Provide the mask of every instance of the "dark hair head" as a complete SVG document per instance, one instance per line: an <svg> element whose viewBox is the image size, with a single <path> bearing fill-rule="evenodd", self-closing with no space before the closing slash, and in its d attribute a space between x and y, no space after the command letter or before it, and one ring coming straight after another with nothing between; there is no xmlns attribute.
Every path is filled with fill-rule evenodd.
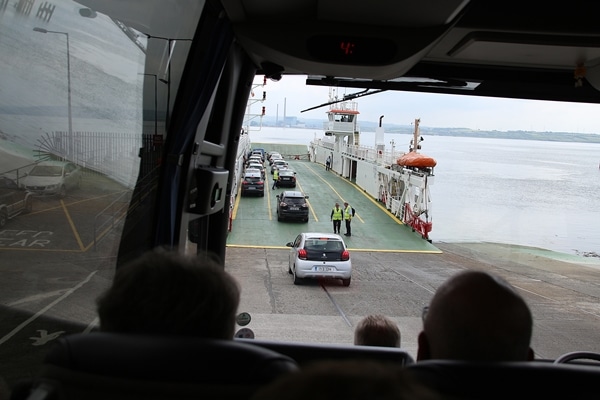
<svg viewBox="0 0 600 400"><path fill-rule="evenodd" d="M187 256L171 251L158 249L149 252L123 266L116 272L112 286L100 296L97 302L101 329L105 331L132 333L176 334L221 339L232 339L235 327L235 318L240 298L240 291L237 283L215 260L205 256Z"/></svg>
<svg viewBox="0 0 600 400"><path fill-rule="evenodd" d="M526 361L530 353L530 344L533 323L531 311L525 301L508 282L497 276L481 271L464 271L450 278L438 288L430 304L424 323L424 330L430 346L430 358L459 359L477 361Z"/></svg>
<svg viewBox="0 0 600 400"><path fill-rule="evenodd" d="M355 329L354 344L361 345L387 347L400 347L401 338L401 334L397 324L385 316L376 314L377 315L369 315L360 320Z"/></svg>

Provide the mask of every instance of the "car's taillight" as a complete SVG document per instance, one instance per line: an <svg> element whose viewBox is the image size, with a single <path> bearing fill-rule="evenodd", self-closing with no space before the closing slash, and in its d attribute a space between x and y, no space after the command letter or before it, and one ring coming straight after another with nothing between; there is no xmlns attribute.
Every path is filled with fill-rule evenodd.
<svg viewBox="0 0 600 400"><path fill-rule="evenodd" d="M346 261L349 260L350 256L349 252L346 250L344 250L341 255L341 259L342 261Z"/></svg>
<svg viewBox="0 0 600 400"><path fill-rule="evenodd" d="M298 258L305 260L307 257L307 253L305 249L299 249L298 252Z"/></svg>
<svg viewBox="0 0 600 400"><path fill-rule="evenodd" d="M244 180L243 180L242 184L245 185L249 184L248 183L248 181Z"/></svg>

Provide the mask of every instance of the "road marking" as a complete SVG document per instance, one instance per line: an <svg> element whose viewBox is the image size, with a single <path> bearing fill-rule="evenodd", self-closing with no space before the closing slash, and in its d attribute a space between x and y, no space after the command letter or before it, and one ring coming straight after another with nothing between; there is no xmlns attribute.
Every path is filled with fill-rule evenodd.
<svg viewBox="0 0 600 400"><path fill-rule="evenodd" d="M238 189L236 194L236 198L232 215L232 220L235 220L237 215L237 213L239 206L241 198L241 185L242 184L238 185Z"/></svg>
<svg viewBox="0 0 600 400"><path fill-rule="evenodd" d="M346 201L336 189L326 180L314 171L314 169L309 166L306 166L310 171L328 186L329 186L331 190L335 193L342 202L346 202ZM365 223L364 222L357 212L354 218L358 218L361 223Z"/></svg>
<svg viewBox="0 0 600 400"><path fill-rule="evenodd" d="M96 270L90 274L82 281L78 284L72 288L68 290L60 297L36 313L13 329L13 330L6 335L0 339L0 345L2 345L28 325L39 317L44 314L50 309L68 297L85 284L90 281L93 276L98 272Z"/></svg>
<svg viewBox="0 0 600 400"><path fill-rule="evenodd" d="M340 179L353 186L357 191L365 196L369 200L383 211L393 220L400 225L404 225L404 223L387 209L384 207L371 196L355 184L337 175L334 176L339 179ZM322 177L309 166L304 166L307 168L316 176L331 188L340 198L340 200L345 201L342 197L333 187L329 182ZM356 216L360 221L364 223L357 211Z"/></svg>
<svg viewBox="0 0 600 400"><path fill-rule="evenodd" d="M271 206L271 199L272 183L266 179L265 180L265 185L269 186L268 187L267 194L267 207L269 219L270 221L274 219L273 218Z"/></svg>
<svg viewBox="0 0 600 400"><path fill-rule="evenodd" d="M316 213L309 200L307 198L306 201L313 216L313 217L317 223L319 220ZM304 193L304 191L298 182L297 184L301 192Z"/></svg>
<svg viewBox="0 0 600 400"><path fill-rule="evenodd" d="M81 251L85 251L85 246L84 246L80 236L76 227L71 217L65 204L61 198L60 202L63 210L66 216L67 220L69 224Z"/></svg>

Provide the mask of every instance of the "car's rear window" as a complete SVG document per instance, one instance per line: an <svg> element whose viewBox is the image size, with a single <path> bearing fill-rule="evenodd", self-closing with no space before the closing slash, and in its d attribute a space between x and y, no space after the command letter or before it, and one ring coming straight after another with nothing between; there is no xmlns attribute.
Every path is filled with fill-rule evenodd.
<svg viewBox="0 0 600 400"><path fill-rule="evenodd" d="M307 239L304 246L306 250L332 251L338 251L343 250L343 245L341 241L335 239L323 238L317 239Z"/></svg>
<svg viewBox="0 0 600 400"><path fill-rule="evenodd" d="M285 200L286 203L289 204L301 205L305 203L305 201L304 197L286 197Z"/></svg>

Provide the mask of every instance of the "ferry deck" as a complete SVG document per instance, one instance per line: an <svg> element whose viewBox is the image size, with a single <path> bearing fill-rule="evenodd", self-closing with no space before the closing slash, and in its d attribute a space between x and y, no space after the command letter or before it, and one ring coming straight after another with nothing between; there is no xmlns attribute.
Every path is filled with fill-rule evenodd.
<svg viewBox="0 0 600 400"><path fill-rule="evenodd" d="M355 251L384 252L441 253L433 244L423 238L390 212L379 202L354 183L331 170L327 172L323 164L308 160L306 146L298 145L262 143L252 143L252 148L263 148L267 151L277 151L282 154L293 170L297 172L297 187L272 189L273 182L268 162L265 162L266 176L264 197L237 196L231 215L230 232L228 236L228 247L285 248L286 243L294 240L299 232L334 232L330 217L331 211L336 201L342 205L345 201L355 208L356 214L352 221L352 236L344 238L349 249ZM300 190L308 196L309 212L309 223L299 221L277 221L276 208L276 195L285 190ZM341 234L345 233L345 226L342 222Z"/></svg>

